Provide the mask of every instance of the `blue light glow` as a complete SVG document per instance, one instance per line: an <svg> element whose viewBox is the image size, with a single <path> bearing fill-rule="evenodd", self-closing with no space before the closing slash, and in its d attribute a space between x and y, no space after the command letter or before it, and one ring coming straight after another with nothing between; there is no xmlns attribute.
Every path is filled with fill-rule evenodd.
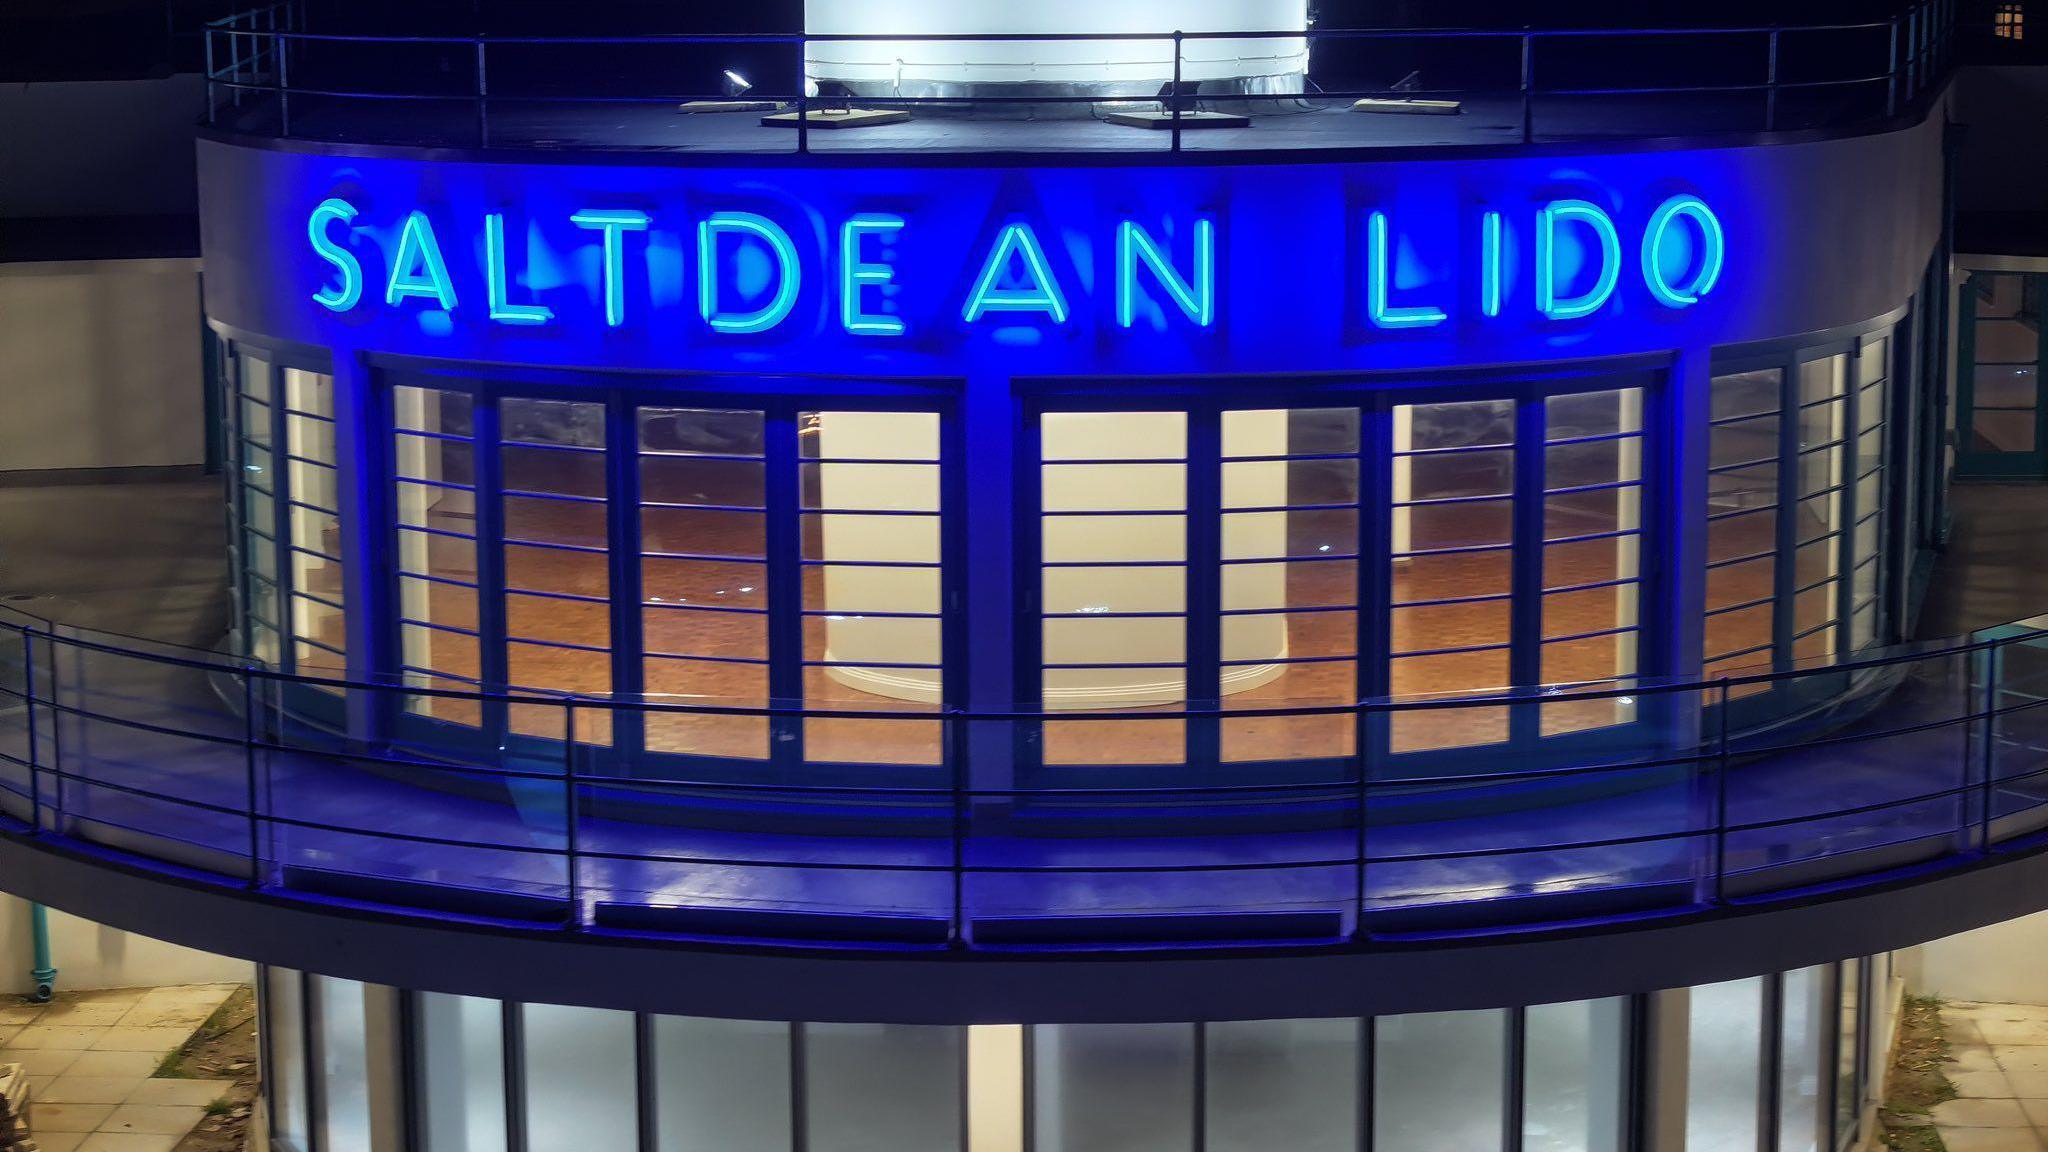
<svg viewBox="0 0 2048 1152"><path fill-rule="evenodd" d="M494 213L485 216L485 232L488 312L491 319L502 323L527 325L542 324L552 318L553 312L545 306L534 304L515 305L508 302L503 215Z"/></svg>
<svg viewBox="0 0 2048 1152"><path fill-rule="evenodd" d="M358 215L354 206L339 198L330 198L318 204L308 218L308 235L313 248L320 257L334 266L340 275L339 285L332 287L323 287L311 297L324 307L337 312L345 312L355 307L361 299L363 284L362 269L353 254L332 242L326 235L326 226L332 220L351 221Z"/></svg>
<svg viewBox="0 0 2048 1152"><path fill-rule="evenodd" d="M724 211L711 213L698 225L699 313L714 330L730 333L759 333L773 328L790 314L797 300L802 275L798 255L787 233L772 221L752 213ZM776 291L768 303L749 313L729 313L722 311L719 303L718 236L728 234L757 239L767 246L777 266Z"/></svg>
<svg viewBox="0 0 2048 1152"><path fill-rule="evenodd" d="M1026 223L1011 223L1002 229L962 310L964 321L974 322L987 312L1043 312L1056 324L1066 323L1068 306L1033 230ZM1001 288L996 284L1014 257L1021 257L1029 280L1029 286Z"/></svg>
<svg viewBox="0 0 2048 1152"><path fill-rule="evenodd" d="M894 274L893 264L865 262L861 259L862 237L868 235L891 237L906 225L903 217L891 214L863 213L849 218L841 228L841 271L840 300L842 325L848 333L872 335L901 335L906 331L903 320L893 315L867 313L863 309L862 293L865 288L890 284Z"/></svg>
<svg viewBox="0 0 2048 1152"><path fill-rule="evenodd" d="M1422 328L1441 324L1447 317L1443 310L1434 306L1418 305L1391 307L1388 300L1390 275L1389 244L1389 223L1385 212L1373 211L1369 219L1368 310L1373 325L1385 328Z"/></svg>
<svg viewBox="0 0 2048 1152"><path fill-rule="evenodd" d="M1645 230L1642 248L1642 266L1646 285L1654 298L1669 307L1680 308L1692 305L1713 288L1719 277L1725 257L1725 237L1718 218L1702 200L1693 195L1676 195L1663 202L1652 216ZM1681 217L1691 218L1697 228L1699 240L1693 251L1692 276L1681 286L1673 286L1667 278L1663 263L1666 237L1672 223Z"/></svg>
<svg viewBox="0 0 2048 1152"><path fill-rule="evenodd" d="M607 326L616 328L624 324L625 312L623 258L623 233L627 231L645 231L651 220L646 213L633 210L600 210L584 209L571 214L570 220L579 227L602 232L603 254L602 270L605 318Z"/></svg>
<svg viewBox="0 0 2048 1152"><path fill-rule="evenodd" d="M406 218L385 294L386 304L395 306L404 298L414 296L432 298L444 312L456 308L456 295L431 224L423 211L415 210ZM420 265L417 274L411 270L415 264Z"/></svg>
<svg viewBox="0 0 2048 1152"><path fill-rule="evenodd" d="M1568 319L1586 316L1598 311L1611 297L1618 282L1620 266L1620 241L1611 217L1598 206L1582 200L1552 200L1538 214L1536 245L1536 287L1538 311L1553 319ZM1576 221L1589 227L1598 241L1600 266L1594 285L1576 297L1558 298L1560 272L1570 275L1572 269L1560 268L1558 225Z"/></svg>
<svg viewBox="0 0 2048 1152"><path fill-rule="evenodd" d="M1482 282L1481 305L1482 314L1487 317L1496 317L1500 314L1503 296L1503 220L1499 211L1485 211L1482 217Z"/></svg>
<svg viewBox="0 0 2048 1152"><path fill-rule="evenodd" d="M1215 317L1214 225L1206 218L1196 220L1193 231L1193 281L1185 280L1150 235L1134 221L1126 220L1119 225L1117 240L1117 323L1124 328L1132 327L1135 319L1137 265L1142 260L1181 311L1199 326L1208 327Z"/></svg>

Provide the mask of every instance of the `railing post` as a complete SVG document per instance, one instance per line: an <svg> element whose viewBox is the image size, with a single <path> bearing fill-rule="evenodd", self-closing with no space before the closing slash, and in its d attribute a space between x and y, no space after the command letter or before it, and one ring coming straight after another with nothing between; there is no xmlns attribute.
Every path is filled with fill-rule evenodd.
<svg viewBox="0 0 2048 1152"><path fill-rule="evenodd" d="M275 56L275 72L280 114L280 135L288 138L291 134L289 111L288 40L273 30L273 52Z"/></svg>
<svg viewBox="0 0 2048 1152"><path fill-rule="evenodd" d="M582 888L580 875L576 759L576 710L573 704L565 706L564 755L563 775L564 783L564 813L566 876L568 900L568 913L565 927L570 931L579 931L583 925Z"/></svg>
<svg viewBox="0 0 2048 1152"><path fill-rule="evenodd" d="M1890 22L1889 31L1886 116L1890 117L1896 114L1898 96L1899 68L1899 26L1898 19L1895 15Z"/></svg>
<svg viewBox="0 0 2048 1152"><path fill-rule="evenodd" d="M1731 763L1729 731L1729 694L1727 678L1723 676L1718 681L1716 779L1713 836L1712 904L1719 905L1725 902L1726 860L1726 844L1728 813L1728 780Z"/></svg>
<svg viewBox="0 0 2048 1152"><path fill-rule="evenodd" d="M1778 97L1780 37L1779 30L1774 27L1769 31L1768 46L1766 111L1765 126L1766 131L1774 131L1776 126L1776 112Z"/></svg>
<svg viewBox="0 0 2048 1152"><path fill-rule="evenodd" d="M484 34L480 31L475 37L475 78L476 82L475 105L478 148L489 147L489 131L487 105L488 93L486 50Z"/></svg>
<svg viewBox="0 0 2048 1152"><path fill-rule="evenodd" d="M42 834L40 769L36 708L36 684L32 630L24 624L21 628L23 669L23 694L27 731L28 769L31 805L31 835Z"/></svg>
<svg viewBox="0 0 2048 1152"><path fill-rule="evenodd" d="M971 744L971 728L961 712L953 712L945 722L949 728L948 753L952 761L951 782L951 898L952 904L948 943L953 949L967 948L965 897L966 842L971 818L969 786L971 780L966 753Z"/></svg>
<svg viewBox="0 0 2048 1152"><path fill-rule="evenodd" d="M243 737L250 873L247 887L252 890L264 888L265 868L261 852L262 832L261 802L258 779L255 677L253 664L242 670L244 727Z"/></svg>
<svg viewBox="0 0 2048 1152"><path fill-rule="evenodd" d="M1182 58L1184 43L1184 32L1177 28L1173 34L1173 57L1172 80L1169 90L1171 122L1171 151L1178 152L1182 149L1181 85L1183 73Z"/></svg>
<svg viewBox="0 0 2048 1152"><path fill-rule="evenodd" d="M1982 790L1980 802L1978 845L1980 851L1989 853L1992 843L1992 811L1995 795L1998 684L2000 661L1999 643L1995 641L1983 651L1984 678L1983 717Z"/></svg>
<svg viewBox="0 0 2048 1152"><path fill-rule="evenodd" d="M206 72L206 122L210 127L216 123L216 95L215 91L216 71L214 60L214 30L210 22L204 26L203 36L204 64Z"/></svg>
<svg viewBox="0 0 2048 1152"><path fill-rule="evenodd" d="M808 153L808 88L809 80L807 70L808 38L799 35L796 67L797 75L795 94L797 141L797 153L804 154Z"/></svg>
<svg viewBox="0 0 2048 1152"><path fill-rule="evenodd" d="M1520 70L1520 82L1522 143L1530 143L1533 137L1533 38L1525 28L1521 37Z"/></svg>

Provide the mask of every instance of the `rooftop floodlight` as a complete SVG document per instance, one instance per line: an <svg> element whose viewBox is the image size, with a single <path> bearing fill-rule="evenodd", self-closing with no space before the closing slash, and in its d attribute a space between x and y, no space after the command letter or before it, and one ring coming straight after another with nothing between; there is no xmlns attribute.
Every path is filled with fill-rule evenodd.
<svg viewBox="0 0 2048 1152"><path fill-rule="evenodd" d="M782 106L779 102L760 99L748 99L745 94L754 86L745 76L732 68L721 69L722 86L726 98L717 100L693 100L681 104L677 110L686 113L732 112L744 111L774 111Z"/></svg>

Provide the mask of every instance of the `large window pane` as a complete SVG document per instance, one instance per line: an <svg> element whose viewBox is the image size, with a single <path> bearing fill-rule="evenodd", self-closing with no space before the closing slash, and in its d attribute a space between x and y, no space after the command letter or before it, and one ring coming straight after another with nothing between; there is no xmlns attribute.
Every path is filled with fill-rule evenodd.
<svg viewBox="0 0 2048 1152"><path fill-rule="evenodd" d="M307 1041L305 1007L300 973L289 969L265 968L263 1020L268 1030L262 1049L268 1062L264 1070L273 1133L302 1152L310 1150L307 1085L306 1047Z"/></svg>
<svg viewBox="0 0 2048 1152"><path fill-rule="evenodd" d="M1188 1024L1086 1024L1039 1026L1033 1030L1033 1113L1038 1152L1186 1152L1193 1147L1194 1027Z"/></svg>
<svg viewBox="0 0 2048 1152"><path fill-rule="evenodd" d="M1211 1152L1352 1152L1358 1139L1360 1022L1354 1018L1224 1022L1206 1025L1206 1148Z"/></svg>
<svg viewBox="0 0 2048 1152"><path fill-rule="evenodd" d="M1372 1116L1375 1152L1480 1152L1501 1147L1505 1134L1504 1100L1507 1021L1505 1010L1417 1014L1379 1018L1375 1023L1376 1041Z"/></svg>
<svg viewBox="0 0 2048 1152"><path fill-rule="evenodd" d="M1760 1078L1763 979L1754 978L1696 987L1690 990L1689 1046L1686 1139L1688 1152L1727 1152L1755 1148L1760 1118Z"/></svg>
<svg viewBox="0 0 2048 1152"><path fill-rule="evenodd" d="M594 1152L598 1149L629 1149L635 1147L638 1132L634 1017L628 1012L529 1003L522 1008L525 1079L525 1121L530 1152Z"/></svg>
<svg viewBox="0 0 2048 1152"><path fill-rule="evenodd" d="M807 1152L956 1152L961 1142L962 1029L952 1027L872 1024L804 1024L806 1102L803 1109Z"/></svg>
<svg viewBox="0 0 2048 1152"><path fill-rule="evenodd" d="M316 1042L321 1103L322 1147L331 1150L368 1148L370 1125L365 987L361 982L317 975L311 978L320 1022Z"/></svg>
<svg viewBox="0 0 2048 1152"><path fill-rule="evenodd" d="M1823 1086L1826 1043L1828 971L1824 966L1797 970L1784 974L1781 1014L1781 1061L1779 1075L1779 1152L1819 1152L1825 1139L1820 1103Z"/></svg>
<svg viewBox="0 0 2048 1152"><path fill-rule="evenodd" d="M418 996L420 1056L420 1103L425 1152L502 1152L506 1148L507 1130L504 1047L504 1004L495 1000L422 992Z"/></svg>
<svg viewBox="0 0 2048 1152"><path fill-rule="evenodd" d="M1523 1143L1524 1152L1616 1152L1622 1146L1623 1096L1627 1082L1627 1000L1620 998L1532 1006L1525 1011L1525 1041Z"/></svg>
<svg viewBox="0 0 2048 1152"><path fill-rule="evenodd" d="M659 1152L784 1152L791 1147L790 1024L660 1016L653 1019Z"/></svg>
<svg viewBox="0 0 2048 1152"><path fill-rule="evenodd" d="M1837 1145L1843 1144L1857 1129L1861 1111L1861 1057L1863 1045L1863 982L1864 966L1861 960L1852 958L1841 962L1837 970L1839 998L1835 1101Z"/></svg>

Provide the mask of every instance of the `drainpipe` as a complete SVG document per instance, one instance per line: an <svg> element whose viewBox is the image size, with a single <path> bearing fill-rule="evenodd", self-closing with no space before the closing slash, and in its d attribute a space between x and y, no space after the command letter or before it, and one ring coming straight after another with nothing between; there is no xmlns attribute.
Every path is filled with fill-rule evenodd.
<svg viewBox="0 0 2048 1152"><path fill-rule="evenodd" d="M51 947L47 908L39 903L31 903L30 907L34 962L31 976L34 983L33 999L38 1002L49 1002L54 997L54 983L59 971L52 963Z"/></svg>

